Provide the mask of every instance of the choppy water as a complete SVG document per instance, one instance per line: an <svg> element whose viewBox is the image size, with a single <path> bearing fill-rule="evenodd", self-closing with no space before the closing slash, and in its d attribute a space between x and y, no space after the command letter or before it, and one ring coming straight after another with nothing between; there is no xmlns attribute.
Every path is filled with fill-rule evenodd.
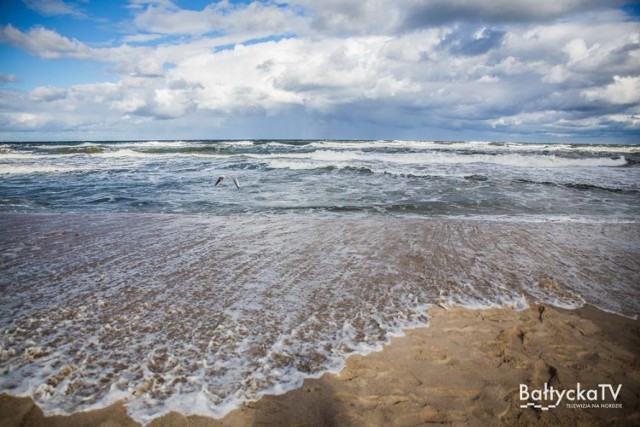
<svg viewBox="0 0 640 427"><path fill-rule="evenodd" d="M403 328L427 324L429 306L458 304L476 308L506 306L519 309L534 301L570 308L587 303L634 318L640 311L639 147L368 141L234 141L230 142L141 142L62 144L4 144L0 151L0 390L34 397L47 413L65 413L102 406L124 397L131 416L143 422L170 410L220 417L244 401L299 386L304 378L340 368L348 354L374 350ZM236 175L242 187L238 190L229 179L214 188L218 174Z"/></svg>
<svg viewBox="0 0 640 427"><path fill-rule="evenodd" d="M480 142L370 141L153 141L147 142L0 144L0 211L91 211L187 213L269 213L318 211L323 212L352 211L406 213L425 215L537 216L544 220L552 217L594 216L600 219L637 218L640 206L640 146L616 146L509 144ZM213 185L219 174L234 174L242 185L241 191Z"/></svg>

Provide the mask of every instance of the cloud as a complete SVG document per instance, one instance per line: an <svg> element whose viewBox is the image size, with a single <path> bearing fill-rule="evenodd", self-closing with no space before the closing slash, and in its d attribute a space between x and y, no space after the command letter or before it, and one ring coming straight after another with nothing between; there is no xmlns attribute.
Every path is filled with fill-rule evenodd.
<svg viewBox="0 0 640 427"><path fill-rule="evenodd" d="M48 115L23 112L0 112L0 126L5 130L18 130L23 131L39 129L45 126L50 122L50 118Z"/></svg>
<svg viewBox="0 0 640 427"><path fill-rule="evenodd" d="M19 30L9 23L8 25L0 28L0 42L9 43L41 57L50 59L64 57L62 56L83 59L91 59L91 49L83 43L75 39L70 39L63 36L54 31L38 26L31 29L25 33Z"/></svg>
<svg viewBox="0 0 640 427"><path fill-rule="evenodd" d="M161 34L135 34L133 35L128 35L122 38L124 43L145 43L153 41L160 39L165 36Z"/></svg>
<svg viewBox="0 0 640 427"><path fill-rule="evenodd" d="M598 10L612 6L612 1L596 0L571 0L559 2L541 2L537 0L405 0L401 2L390 0L365 1L359 0L328 0L321 2L310 0L291 0L287 3L300 7L304 16L309 16L311 29L326 34L349 34L368 35L394 34L461 23L476 25L520 24L547 22L575 14Z"/></svg>
<svg viewBox="0 0 640 427"><path fill-rule="evenodd" d="M352 0L326 0L322 2L311 0L293 0L288 3L300 8L302 17L306 17L306 32L311 34L316 33L327 35L379 35L395 33L404 16L404 12L397 2L389 0L366 1Z"/></svg>
<svg viewBox="0 0 640 427"><path fill-rule="evenodd" d="M612 83L606 86L593 89L589 89L582 91L582 95L589 101L601 101L609 104L618 105L631 105L640 103L640 76L614 76Z"/></svg>
<svg viewBox="0 0 640 427"><path fill-rule="evenodd" d="M484 54L492 49L500 46L506 33L502 30L483 27L471 34L463 30L457 31L447 36L443 41L442 45L448 48L453 53L468 56L474 56Z"/></svg>
<svg viewBox="0 0 640 427"><path fill-rule="evenodd" d="M599 76L589 77L594 70L579 69L569 53L559 54L556 59L562 64L551 65L542 51L534 54L521 46L520 54L531 57L526 63L504 52L518 53L513 45L499 43L485 53L489 57L479 62L477 57L458 53L455 49L443 49L442 44L446 37L439 30L427 30L395 37L365 37L310 39L293 38L248 45L238 45L231 49L215 52L199 44L158 48L122 46L100 51L102 55L127 68L125 76L116 84L97 86L74 86L65 91L52 88L36 88L28 99L50 117L57 117L56 110L67 108L65 123L112 123L144 125L148 121L189 122L207 111L212 121L266 115L283 120L294 111L303 111L315 120L345 121L367 126L442 128L484 131L535 133L585 132L613 122L602 118L605 114L616 118L615 125L623 129L633 125L633 115L625 111L626 104L614 111L598 105L629 89L629 81L613 82L597 90L587 81L598 80ZM567 67L589 78L581 85L576 82L565 85L564 73ZM517 37L518 33L505 30L504 38ZM164 62L170 60L175 65L168 69L161 68ZM146 73L131 71L144 69L145 62L151 64ZM58 107L49 109L45 104L54 101ZM591 109L593 117L585 116L584 109ZM604 40L598 49L607 48ZM581 126L569 126L572 120Z"/></svg>
<svg viewBox="0 0 640 427"><path fill-rule="evenodd" d="M565 82L570 76L570 74L564 65L558 64L549 68L548 72L543 76L542 81L549 83L556 84Z"/></svg>
<svg viewBox="0 0 640 427"><path fill-rule="evenodd" d="M182 9L167 1L155 2L137 2L132 5L142 10L133 18L138 29L159 34L195 34L214 33L220 35L233 33L260 34L281 34L292 29L292 24L296 19L295 15L288 9L281 8L276 3L251 2L247 4L224 1L212 3L200 10Z"/></svg>
<svg viewBox="0 0 640 427"><path fill-rule="evenodd" d="M17 77L15 75L9 74L0 73L0 83L8 83L15 82L17 81Z"/></svg>
<svg viewBox="0 0 640 427"><path fill-rule="evenodd" d="M408 29L421 28L459 22L466 22L490 24L521 23L542 22L552 20L578 12L580 13L605 6L611 6L611 2L596 0L571 0L559 2L542 2L535 0L411 0L405 10L405 17L402 27Z"/></svg>
<svg viewBox="0 0 640 427"><path fill-rule="evenodd" d="M61 0L22 0L25 5L30 9L44 16L70 15L76 17L85 17L86 15L74 5Z"/></svg>
<svg viewBox="0 0 640 427"><path fill-rule="evenodd" d="M0 42L10 44L45 59L72 58L113 64L112 71L122 74L136 75L142 77L157 77L163 75L165 63L193 53L194 45L196 50L205 49L215 46L215 42L206 41L156 48L152 48L144 46L130 46L126 44L109 48L97 48L91 47L75 39L69 39L52 30L37 26L23 32L9 24L0 28Z"/></svg>
<svg viewBox="0 0 640 427"><path fill-rule="evenodd" d="M44 58L77 58L106 64L117 81L59 88L44 85L25 93L4 91L12 115L3 117L8 129L53 130L82 129L93 132L155 132L174 129L171 137L182 137L178 131L214 134L217 127L243 138L248 130L285 129L293 134L319 137L339 131L356 138L359 133L375 137L374 133L429 138L431 130L460 134L521 135L600 135L627 136L638 131L640 92L640 25L616 10L601 11L602 2L574 0L557 5L519 1L517 10L505 1L487 2L409 0L405 2L333 0L321 3L302 0L294 0L286 7L270 1L246 3L217 2L199 10L183 10L170 1L133 0L128 4L138 33L126 34L119 43L95 47L40 26L22 32L10 24L0 28L0 40ZM429 20L419 14L433 11Z"/></svg>
<svg viewBox="0 0 640 427"><path fill-rule="evenodd" d="M563 52L567 53L569 57L569 64L574 64L588 57L590 53L590 49L588 49L584 40L580 38L578 39L574 39L568 43L563 49Z"/></svg>
<svg viewBox="0 0 640 427"><path fill-rule="evenodd" d="M62 99L64 99L67 95L66 91L62 89L53 87L38 87L29 92L29 99L33 101L39 101L50 102Z"/></svg>

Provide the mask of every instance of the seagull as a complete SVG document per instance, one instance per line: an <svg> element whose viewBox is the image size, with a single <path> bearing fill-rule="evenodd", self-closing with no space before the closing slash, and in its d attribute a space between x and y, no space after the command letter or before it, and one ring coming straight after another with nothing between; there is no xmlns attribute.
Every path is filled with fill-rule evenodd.
<svg viewBox="0 0 640 427"><path fill-rule="evenodd" d="M228 178L232 179L235 185L238 189L240 188L239 183L236 177L234 176L220 175L216 182L214 186L216 186L222 181L226 178Z"/></svg>

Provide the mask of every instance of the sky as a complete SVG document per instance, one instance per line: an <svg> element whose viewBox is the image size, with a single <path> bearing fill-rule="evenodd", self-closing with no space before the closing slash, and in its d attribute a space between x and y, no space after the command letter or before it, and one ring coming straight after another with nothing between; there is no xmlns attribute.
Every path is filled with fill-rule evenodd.
<svg viewBox="0 0 640 427"><path fill-rule="evenodd" d="M608 0L398 0L182 1L154 0L102 1L92 0L0 0L0 141L179 139L393 139L614 143L640 143L640 2Z"/></svg>

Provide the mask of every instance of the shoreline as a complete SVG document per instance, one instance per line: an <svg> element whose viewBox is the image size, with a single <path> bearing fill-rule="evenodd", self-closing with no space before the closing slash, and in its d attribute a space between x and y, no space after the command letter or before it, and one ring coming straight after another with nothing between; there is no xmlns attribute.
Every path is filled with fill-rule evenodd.
<svg viewBox="0 0 640 427"><path fill-rule="evenodd" d="M425 423L440 423L456 425L563 425L580 423L595 424L640 425L640 322L590 306L569 310L546 305L533 305L524 311L501 309L478 310L455 307L448 310L437 307L429 308L429 327L405 330L405 336L395 337L379 352L350 356L340 373L327 373L317 379L307 379L300 388L278 395L267 395L255 402L249 402L220 419L171 413L154 419L148 425L152 426L293 425L413 425ZM3 393L0 397L0 424L7 426L129 426L140 425L127 415L123 401L106 408L64 416L45 416L30 398L16 398ZM610 384L613 390L622 385L615 400L608 394L605 400L561 401L558 407L545 410L519 406L537 403L548 406L551 402L520 399L520 388L525 386L531 391L543 388L545 384L558 390L572 390L579 382L583 389L597 389L600 384Z"/></svg>

